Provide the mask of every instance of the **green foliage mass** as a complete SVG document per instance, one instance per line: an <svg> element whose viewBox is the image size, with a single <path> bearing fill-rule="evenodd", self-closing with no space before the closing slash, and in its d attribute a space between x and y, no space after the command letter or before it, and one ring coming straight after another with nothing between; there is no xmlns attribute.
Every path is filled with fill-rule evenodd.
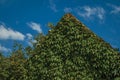
<svg viewBox="0 0 120 80"><path fill-rule="evenodd" d="M67 14L65 15L64 15L58 24L49 31L48 35L42 37L42 39L38 40L36 44L35 45L34 52L35 54L27 60L26 67L28 73L25 79L30 80L111 80L118 79L119 76L120 78L120 57L119 53L115 50L107 43L91 31L89 29L73 16L71 14Z"/></svg>
<svg viewBox="0 0 120 80"><path fill-rule="evenodd" d="M50 22L49 25L51 29L47 35L38 34L38 35L35 39L37 43L33 43L33 47L27 46L29 47L23 48L21 44L16 43L10 56L6 57L4 57L1 52L0 55L0 80L120 80L120 54L118 50L113 48L107 43L91 31L89 29L73 16L71 14L67 14L62 17L62 18L55 27Z"/></svg>
<svg viewBox="0 0 120 80"><path fill-rule="evenodd" d="M8 58L5 58L2 54L1 52L0 54L0 80L6 80L8 78L9 74L7 70L9 67L9 62Z"/></svg>
<svg viewBox="0 0 120 80"><path fill-rule="evenodd" d="M26 59L24 54L25 54L23 50L23 48L21 44L15 43L15 47L14 45L13 50L10 56L8 57L4 57L1 53L0 58L0 80L25 80L26 75L27 71L25 68L25 66L24 66L27 59Z"/></svg>

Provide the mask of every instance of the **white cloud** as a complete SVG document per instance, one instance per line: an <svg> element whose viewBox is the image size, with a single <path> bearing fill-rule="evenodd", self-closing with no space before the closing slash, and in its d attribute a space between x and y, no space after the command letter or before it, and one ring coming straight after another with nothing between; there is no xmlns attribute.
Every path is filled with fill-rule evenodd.
<svg viewBox="0 0 120 80"><path fill-rule="evenodd" d="M33 43L36 43L37 41L33 39L33 38L32 34L28 33L26 35L28 39L27 38L27 42L29 46L33 46Z"/></svg>
<svg viewBox="0 0 120 80"><path fill-rule="evenodd" d="M31 46L32 47L34 43L38 42L36 40L32 40L27 42L29 46Z"/></svg>
<svg viewBox="0 0 120 80"><path fill-rule="evenodd" d="M105 11L102 7L95 7L83 6L84 7L79 7L75 9L75 10L79 16L86 18L90 18L95 17L100 18L98 19L103 20L104 19Z"/></svg>
<svg viewBox="0 0 120 80"><path fill-rule="evenodd" d="M15 31L9 28L4 28L7 27L3 24L1 25L0 26L0 39L7 40L7 39L20 40L24 40L25 36L21 33L17 31Z"/></svg>
<svg viewBox="0 0 120 80"><path fill-rule="evenodd" d="M25 34L27 35L28 39L32 39L34 37L29 33Z"/></svg>
<svg viewBox="0 0 120 80"><path fill-rule="evenodd" d="M27 23L27 24L30 28L31 26L31 28L39 33L42 33L41 25L37 23L33 22Z"/></svg>
<svg viewBox="0 0 120 80"><path fill-rule="evenodd" d="M106 4L109 6L113 8L113 10L109 13L114 14L120 13L120 6L113 5L111 4Z"/></svg>
<svg viewBox="0 0 120 80"><path fill-rule="evenodd" d="M50 8L55 12L59 11L56 9L56 4L52 1L54 0L49 0Z"/></svg>
<svg viewBox="0 0 120 80"><path fill-rule="evenodd" d="M8 48L7 48L3 46L2 47L0 43L0 52L8 52L12 50Z"/></svg>
<svg viewBox="0 0 120 80"><path fill-rule="evenodd" d="M65 13L72 12L72 8L66 8L68 7L64 8L64 11Z"/></svg>

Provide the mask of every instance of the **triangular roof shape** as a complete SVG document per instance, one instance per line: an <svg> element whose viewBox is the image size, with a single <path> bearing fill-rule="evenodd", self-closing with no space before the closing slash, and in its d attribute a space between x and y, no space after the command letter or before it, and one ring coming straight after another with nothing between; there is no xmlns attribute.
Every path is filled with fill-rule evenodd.
<svg viewBox="0 0 120 80"><path fill-rule="evenodd" d="M106 43L103 39L99 37L90 30L83 24L77 19L72 15L69 13L67 14L65 14L54 28L45 36L44 41L40 42L37 43L35 51L36 53L36 55L30 58L28 64L29 65L28 70L30 71L29 74L29 79L33 78L33 80L41 79L46 80L110 80L120 76L120 69L119 71L120 65L120 61L118 56L118 52L113 49L110 45L111 44Z"/></svg>

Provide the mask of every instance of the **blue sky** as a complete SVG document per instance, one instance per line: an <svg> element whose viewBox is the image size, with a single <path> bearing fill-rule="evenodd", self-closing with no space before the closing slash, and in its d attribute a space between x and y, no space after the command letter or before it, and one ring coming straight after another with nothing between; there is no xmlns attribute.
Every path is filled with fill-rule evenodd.
<svg viewBox="0 0 120 80"><path fill-rule="evenodd" d="M0 52L2 52L7 53L4 55L8 55L8 54L11 50L14 41L18 41L22 43L24 45L30 45L32 44L28 41L32 40L34 42L36 41L32 38L39 33L47 34L47 33L49 29L46 25L50 22L56 25L57 23L64 14L69 12L71 13L83 23L91 30L96 34L101 37L106 41L116 48L120 48L120 35L119 37L120 31L120 0L0 0Z"/></svg>

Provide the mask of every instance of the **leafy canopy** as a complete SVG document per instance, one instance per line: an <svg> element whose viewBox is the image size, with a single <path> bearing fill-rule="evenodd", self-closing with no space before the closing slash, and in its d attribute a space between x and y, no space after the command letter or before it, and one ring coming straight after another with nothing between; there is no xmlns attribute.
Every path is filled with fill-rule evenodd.
<svg viewBox="0 0 120 80"><path fill-rule="evenodd" d="M65 14L55 27L52 27L52 28L48 34L49 35L43 36L41 40L36 43L34 52L36 53L31 57L29 59L27 63L26 69L28 70L28 74L26 78L26 79L31 80L40 80L38 79L45 80L112 80L118 77L120 77L120 58L119 53L110 46L110 44L106 43L106 42L91 31L83 24L73 16L70 14Z"/></svg>

